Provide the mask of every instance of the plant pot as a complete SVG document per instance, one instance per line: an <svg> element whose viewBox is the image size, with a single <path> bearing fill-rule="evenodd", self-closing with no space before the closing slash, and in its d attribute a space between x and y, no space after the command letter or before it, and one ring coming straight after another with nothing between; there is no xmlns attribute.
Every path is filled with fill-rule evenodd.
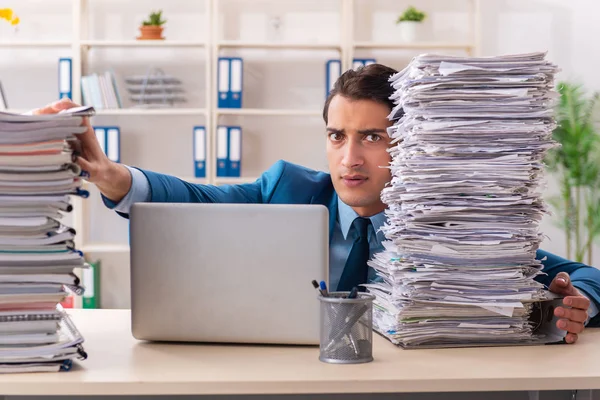
<svg viewBox="0 0 600 400"><path fill-rule="evenodd" d="M404 42L415 42L417 39L420 22L412 21L403 21L398 24L400 33L400 40Z"/></svg>
<svg viewBox="0 0 600 400"><path fill-rule="evenodd" d="M139 40L164 40L164 37L162 37L163 30L163 26L156 26L149 25L145 26L140 26L139 28L142 35L136 38Z"/></svg>

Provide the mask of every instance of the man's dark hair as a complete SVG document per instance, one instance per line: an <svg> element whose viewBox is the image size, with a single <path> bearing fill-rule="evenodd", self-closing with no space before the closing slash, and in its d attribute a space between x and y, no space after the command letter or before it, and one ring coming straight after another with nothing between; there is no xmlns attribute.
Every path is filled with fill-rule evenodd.
<svg viewBox="0 0 600 400"><path fill-rule="evenodd" d="M328 111L331 100L335 95L340 95L352 100L372 100L387 105L392 111L394 104L390 97L395 92L389 81L390 76L398 72L392 68L379 64L371 64L356 70L351 69L343 73L334 85L326 100L323 111L323 118L326 124L328 121Z"/></svg>

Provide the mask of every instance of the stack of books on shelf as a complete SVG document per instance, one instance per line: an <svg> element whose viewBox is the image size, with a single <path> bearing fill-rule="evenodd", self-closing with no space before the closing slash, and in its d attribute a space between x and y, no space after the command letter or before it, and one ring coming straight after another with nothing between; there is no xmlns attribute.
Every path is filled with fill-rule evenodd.
<svg viewBox="0 0 600 400"><path fill-rule="evenodd" d="M80 295L84 290L73 270L86 267L83 254L74 248L75 231L60 221L64 213L72 211L71 196L88 196L81 188L80 168L73 162L72 144L76 135L85 132L86 127L82 125L82 115L92 115L93 109L83 107L52 115L25 115L0 113L0 373L70 370L74 359L83 359L87 357L82 345L82 337L60 304L71 290Z"/></svg>
<svg viewBox="0 0 600 400"><path fill-rule="evenodd" d="M542 265L535 255L543 236L538 230L541 217L548 211L541 195L544 154L553 147L552 132L556 125L552 108L557 97L553 87L557 67L546 60L544 52L486 58L454 57L431 55L419 55L402 71L391 77L396 105L389 118L395 123L388 130L395 146L390 149L392 182L382 193L382 199L387 205L387 222L382 229L387 239L384 243L386 250L375 255L368 265L376 269L380 282L367 285L375 296L374 325L376 330L393 342L407 348L526 344L561 341L565 332L557 330L538 331L540 304L547 304L553 297L534 278L542 273Z"/></svg>
<svg viewBox="0 0 600 400"><path fill-rule="evenodd" d="M115 75L113 71L107 71L102 74L95 73L81 77L81 89L84 106L91 106L97 109L117 109L122 108L122 104L117 85Z"/></svg>
<svg viewBox="0 0 600 400"><path fill-rule="evenodd" d="M125 78L130 98L135 107L144 108L167 108L172 107L177 103L182 103L187 101L183 93L182 82L177 78L167 74L158 69L151 69L146 75L133 75Z"/></svg>

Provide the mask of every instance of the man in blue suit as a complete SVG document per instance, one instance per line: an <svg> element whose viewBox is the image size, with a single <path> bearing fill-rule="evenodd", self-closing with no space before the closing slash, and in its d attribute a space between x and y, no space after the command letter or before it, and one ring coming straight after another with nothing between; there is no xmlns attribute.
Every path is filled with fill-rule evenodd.
<svg viewBox="0 0 600 400"><path fill-rule="evenodd" d="M374 64L357 71L350 70L344 73L336 83L324 106L323 115L326 125L326 148L330 174L312 170L283 161L277 162L252 184L217 186L192 184L171 176L114 163L107 158L100 147L91 128L80 137L80 152L77 162L89 175L89 181L95 184L101 192L106 205L126 218L133 202L197 202L319 204L327 206L330 214L330 287L339 290L348 290L355 285L372 279L376 276L366 263L369 257L382 250L383 235L379 229L386 220L384 213L386 206L380 199L381 191L391 178L389 169L380 167L389 165L390 156L387 150L391 145L386 130L390 123L387 117L393 105L389 98L393 90L387 79L396 71L382 65ZM536 257L543 261L545 274L537 278L551 290L565 296L564 302L568 307L557 307L558 327L569 331L566 341L573 344L586 325L593 326L600 325L598 310L600 303L600 271L595 268L567 260L539 249ZM75 106L67 99L35 111L39 113L52 113Z"/></svg>

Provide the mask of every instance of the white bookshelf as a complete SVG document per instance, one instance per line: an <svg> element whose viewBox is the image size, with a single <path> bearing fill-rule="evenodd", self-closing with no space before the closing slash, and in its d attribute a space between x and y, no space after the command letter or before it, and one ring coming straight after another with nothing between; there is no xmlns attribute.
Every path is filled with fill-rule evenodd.
<svg viewBox="0 0 600 400"><path fill-rule="evenodd" d="M203 108L129 108L107 109L102 109L96 110L96 114L100 116L203 116L207 115L207 110Z"/></svg>
<svg viewBox="0 0 600 400"><path fill-rule="evenodd" d="M447 40L406 43L358 38L356 34L358 26L356 18L370 18L356 11L359 0L322 0L322 4L331 5L339 18L339 36L331 40L313 40L298 38L292 41L270 41L244 38L232 39L223 36L221 31L227 25L237 24L238 20L228 21L224 16L223 0L202 0L195 3L203 6L203 18L194 21L189 31L203 31L203 38L186 40L170 39L153 41L137 40L133 37L118 39L98 39L91 37L90 30L96 17L92 7L101 2L97 0L72 0L72 33L70 41L30 41L0 42L0 48L28 49L65 48L70 49L73 62L72 76L74 101L81 104L81 76L85 74L95 51L121 51L124 57L146 51L144 60L150 57L173 57L174 52L188 52L202 56L202 71L196 78L204 83L201 107L97 109L97 118L101 118L104 124L114 118L116 124L129 118L177 117L192 121L197 117L206 128L207 140L206 178L194 178L191 158L189 174L175 174L187 182L213 184L238 184L256 181L256 171L247 172L252 177L226 178L216 176L216 127L224 119L239 119L243 121L255 117L289 118L290 122L305 117L321 118L325 89L308 104L301 104L301 108L246 107L239 109L225 109L217 107L217 58L225 53L253 51L263 54L273 53L304 52L309 56L317 53L336 54L342 61L342 69L347 71L352 65L352 60L365 52L388 51L401 51L417 54L423 51L463 51L471 56L477 54L480 41L480 0L466 0L469 25L469 40L451 41ZM74 198L76 212L73 217L73 223L78 232L76 246L85 252L102 253L122 253L130 251L128 245L107 242L91 243L83 239L93 227L86 222L90 207L87 200ZM277 8L294 7L301 3L277 0ZM191 135L191 132L172 131L168 133L176 138L182 135ZM317 77L322 80L325 68L324 64ZM130 3L142 4L143 0L131 0ZM310 31L312 26L306 26L305 31ZM413 3L419 8L419 0Z"/></svg>
<svg viewBox="0 0 600 400"><path fill-rule="evenodd" d="M422 42L404 43L382 42L358 41L354 43L354 49L375 49L398 50L418 50L422 49L441 50L454 50L458 49L471 50L476 46L472 43L434 42Z"/></svg>
<svg viewBox="0 0 600 400"><path fill-rule="evenodd" d="M312 43L290 42L280 42L270 43L266 42L226 41L220 41L216 43L218 48L231 48L254 49L274 49L297 50L321 50L326 49L341 50L343 44L339 43Z"/></svg>
<svg viewBox="0 0 600 400"><path fill-rule="evenodd" d="M322 110L318 110L288 109L252 109L248 108L232 109L225 109L222 108L215 110L215 115L227 115L250 116L319 116L322 114Z"/></svg>
<svg viewBox="0 0 600 400"><path fill-rule="evenodd" d="M81 40L80 45L86 47L140 47L138 48L150 47L185 48L203 48L207 43L200 41L187 41L165 40L126 40L122 41L116 40Z"/></svg>
<svg viewBox="0 0 600 400"><path fill-rule="evenodd" d="M50 48L71 47L73 42L67 41L46 41L48 42L42 41L15 41L13 42L0 42L0 48Z"/></svg>

